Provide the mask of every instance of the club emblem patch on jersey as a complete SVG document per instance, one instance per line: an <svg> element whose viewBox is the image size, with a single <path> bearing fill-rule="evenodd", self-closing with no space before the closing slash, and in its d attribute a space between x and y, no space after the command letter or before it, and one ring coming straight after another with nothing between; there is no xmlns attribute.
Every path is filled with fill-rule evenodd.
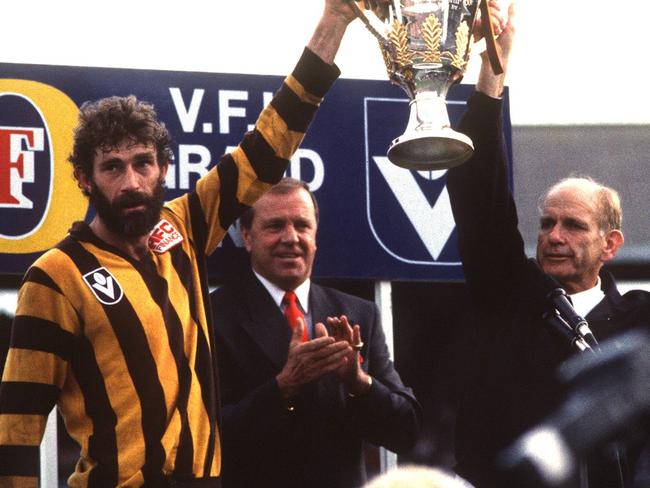
<svg viewBox="0 0 650 488"><path fill-rule="evenodd" d="M165 252L183 241L183 236L176 230L174 226L165 219L161 219L159 223L154 228L149 236L148 245L152 251L160 254Z"/></svg>
<svg viewBox="0 0 650 488"><path fill-rule="evenodd" d="M93 293L100 302L106 305L113 305L119 302L123 295L123 290L118 282L105 267L100 267L84 275L83 278Z"/></svg>

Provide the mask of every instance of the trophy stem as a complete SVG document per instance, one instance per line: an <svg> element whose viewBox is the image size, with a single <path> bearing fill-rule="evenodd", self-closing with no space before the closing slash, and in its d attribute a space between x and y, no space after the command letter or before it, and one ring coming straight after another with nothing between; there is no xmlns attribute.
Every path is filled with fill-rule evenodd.
<svg viewBox="0 0 650 488"><path fill-rule="evenodd" d="M391 162L401 167L414 170L437 170L450 168L461 164L473 154L473 145L471 139L465 135L456 131L451 128L444 98L432 92L423 92L417 94L410 104L410 117L405 133L392 141L388 151L388 157Z"/></svg>

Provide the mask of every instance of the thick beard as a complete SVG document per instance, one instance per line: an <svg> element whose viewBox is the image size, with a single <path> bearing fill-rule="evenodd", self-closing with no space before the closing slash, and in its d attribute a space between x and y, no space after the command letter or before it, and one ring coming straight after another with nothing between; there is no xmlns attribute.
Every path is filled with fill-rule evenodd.
<svg viewBox="0 0 650 488"><path fill-rule="evenodd" d="M148 234L160 220L160 214L164 201L165 188L162 180L158 182L151 196L148 196L138 192L131 192L121 195L112 202L106 197L93 180L91 184L90 201L102 221L111 232L127 238L135 238ZM124 214L123 209L137 205L144 205L144 209L130 212Z"/></svg>

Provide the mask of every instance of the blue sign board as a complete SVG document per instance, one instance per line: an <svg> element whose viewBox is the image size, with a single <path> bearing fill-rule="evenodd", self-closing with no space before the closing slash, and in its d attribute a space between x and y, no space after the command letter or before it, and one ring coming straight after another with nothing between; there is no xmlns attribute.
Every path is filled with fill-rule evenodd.
<svg viewBox="0 0 650 488"><path fill-rule="evenodd" d="M23 273L37 256L63 238L73 220L88 218L87 202L76 187L68 158L78 107L85 101L107 96L132 94L153 103L172 134L175 159L166 179L169 199L191 189L198 178L217 162L220 156L234 147L282 82L282 77L270 76L8 64L0 64L0 273ZM404 132L409 114L408 100L402 90L386 81L339 79L325 99L299 151L292 160L286 173L309 183L319 203L321 216L318 237L318 251L314 271L315 277L402 280L462 280L453 221L449 207L444 172L416 172L397 168L387 161L386 152L391 140ZM233 228L210 261L210 274L216 278L233 270L245 255L238 232ZM471 86L455 86L447 99L452 126L460 120ZM504 106L506 138L510 149L510 125L507 100Z"/></svg>

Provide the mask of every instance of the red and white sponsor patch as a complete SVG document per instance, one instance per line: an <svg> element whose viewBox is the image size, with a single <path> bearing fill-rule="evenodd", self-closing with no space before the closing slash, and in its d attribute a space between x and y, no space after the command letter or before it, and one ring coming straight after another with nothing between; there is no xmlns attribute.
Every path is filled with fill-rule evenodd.
<svg viewBox="0 0 650 488"><path fill-rule="evenodd" d="M159 253L163 253L182 242L184 239L182 235L176 230L174 226L165 219L161 219L159 223L154 228L149 236L148 245L153 252Z"/></svg>

